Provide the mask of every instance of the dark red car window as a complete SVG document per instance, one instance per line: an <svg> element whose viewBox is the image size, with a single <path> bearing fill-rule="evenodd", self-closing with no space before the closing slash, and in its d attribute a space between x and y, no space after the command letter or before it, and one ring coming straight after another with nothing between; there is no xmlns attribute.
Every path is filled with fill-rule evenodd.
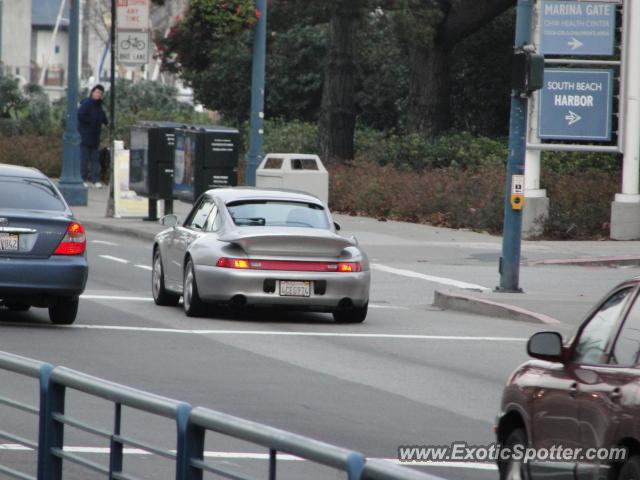
<svg viewBox="0 0 640 480"><path fill-rule="evenodd" d="M615 293L604 302L600 308L591 318L588 323L581 332L576 344L574 359L575 363L590 364L601 364L608 363L608 353L606 350L608 343L615 333L615 328L626 303L626 300L634 288L629 287Z"/></svg>

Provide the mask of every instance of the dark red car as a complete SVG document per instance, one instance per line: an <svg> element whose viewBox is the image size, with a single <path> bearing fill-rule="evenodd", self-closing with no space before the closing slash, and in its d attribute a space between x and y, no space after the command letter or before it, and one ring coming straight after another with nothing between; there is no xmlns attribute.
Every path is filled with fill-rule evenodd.
<svg viewBox="0 0 640 480"><path fill-rule="evenodd" d="M571 340L564 343L561 334L554 332L541 332L532 336L527 345L528 354L535 359L522 364L512 375L504 391L496 429L498 442L506 453L497 460L501 478L634 479L640 478L640 276L617 286L592 310ZM510 451L527 451L527 455L508 455Z"/></svg>

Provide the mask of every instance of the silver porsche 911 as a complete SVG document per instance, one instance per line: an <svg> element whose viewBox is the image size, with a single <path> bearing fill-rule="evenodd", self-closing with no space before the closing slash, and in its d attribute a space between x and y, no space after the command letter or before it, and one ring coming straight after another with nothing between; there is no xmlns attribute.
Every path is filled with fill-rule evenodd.
<svg viewBox="0 0 640 480"><path fill-rule="evenodd" d="M363 322L367 314L370 284L369 260L354 238L341 236L326 206L314 196L294 191L248 188L210 189L198 199L183 224L179 225L176 215L166 215L160 222L169 227L156 236L153 249L152 292L157 305L177 305L181 295L187 316L204 315L214 304L224 304L236 308L247 306L281 307L304 310L332 312L335 320L342 323Z"/></svg>

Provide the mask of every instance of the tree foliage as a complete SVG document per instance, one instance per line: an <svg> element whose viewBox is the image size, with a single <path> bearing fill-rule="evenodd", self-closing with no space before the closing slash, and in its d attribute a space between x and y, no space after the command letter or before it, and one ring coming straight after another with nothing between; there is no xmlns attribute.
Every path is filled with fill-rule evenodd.
<svg viewBox="0 0 640 480"><path fill-rule="evenodd" d="M1 75L0 78L0 118L17 118L19 111L27 105L28 101L21 91L18 79L14 77Z"/></svg>
<svg viewBox="0 0 640 480"><path fill-rule="evenodd" d="M332 53L330 29L331 20L340 1L310 2L303 0L270 0L269 5L265 107L267 118L320 122L323 102L328 109L329 82L336 80L336 70L327 69L337 61L352 65L353 87L346 96L352 97L353 107L342 105L335 111L347 111L363 126L398 132L416 132L430 139L451 128L490 135L504 135L508 122L509 95L508 76L501 73L509 70L515 16L509 6L516 3L512 0L363 0L342 3L345 8L359 4L358 19L347 32L352 35L353 57L350 61L342 54ZM252 42L252 27L239 20L225 27L234 33L214 26L200 10L199 2L205 2L210 16L219 11L224 0L194 0L190 10L161 42L165 68L177 71L194 89L196 99L207 107L221 112L228 122L239 123L247 120L249 114ZM338 88L345 91L344 76Z"/></svg>

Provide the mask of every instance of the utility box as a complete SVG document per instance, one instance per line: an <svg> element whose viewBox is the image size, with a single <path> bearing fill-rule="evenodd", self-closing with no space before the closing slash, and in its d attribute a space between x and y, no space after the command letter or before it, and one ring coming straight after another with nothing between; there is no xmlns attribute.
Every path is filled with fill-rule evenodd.
<svg viewBox="0 0 640 480"><path fill-rule="evenodd" d="M130 134L130 188L138 194L149 198L150 211L148 216L152 219L157 216L156 210L157 200L165 200L165 214L172 212L174 161L175 135L176 128L184 128L184 125L171 122L141 122L131 127Z"/></svg>
<svg viewBox="0 0 640 480"><path fill-rule="evenodd" d="M328 205L329 189L329 175L318 155L287 153L269 153L261 162L256 172L256 186L263 188L277 188L303 191L316 196L324 203Z"/></svg>
<svg viewBox="0 0 640 480"><path fill-rule="evenodd" d="M239 152L239 133L237 129L215 126L194 126L186 128L176 129L176 143L174 157L174 195L181 200L192 202L208 189L233 186L237 186L237 175Z"/></svg>

